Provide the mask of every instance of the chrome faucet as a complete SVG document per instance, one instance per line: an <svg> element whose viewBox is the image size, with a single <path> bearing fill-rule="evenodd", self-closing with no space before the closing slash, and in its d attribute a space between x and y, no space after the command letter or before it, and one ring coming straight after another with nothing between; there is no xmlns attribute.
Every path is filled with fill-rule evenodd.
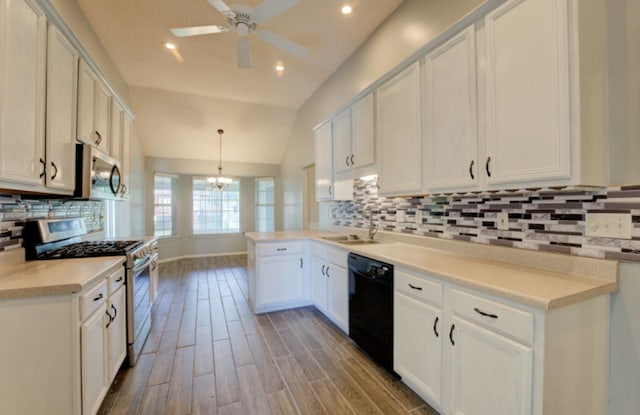
<svg viewBox="0 0 640 415"><path fill-rule="evenodd" d="M369 225L368 234L368 239L372 241L374 237L377 232L378 228L378 224L374 224L373 221L373 215L372 208L369 204L363 208L363 210L362 214L364 219L367 219L367 210L368 212Z"/></svg>

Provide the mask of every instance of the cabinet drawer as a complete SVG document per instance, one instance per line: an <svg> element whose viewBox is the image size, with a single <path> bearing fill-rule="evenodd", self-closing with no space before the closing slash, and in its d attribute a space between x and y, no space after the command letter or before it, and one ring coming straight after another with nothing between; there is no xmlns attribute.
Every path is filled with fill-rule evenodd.
<svg viewBox="0 0 640 415"><path fill-rule="evenodd" d="M120 268L111 274L108 278L108 290L110 296L120 287L125 284L125 270L122 265Z"/></svg>
<svg viewBox="0 0 640 415"><path fill-rule="evenodd" d="M438 306L442 306L442 285L420 276L396 269L394 277L396 291L401 292L424 302L428 302Z"/></svg>
<svg viewBox="0 0 640 415"><path fill-rule="evenodd" d="M330 263L341 266L347 269L348 263L348 250L330 247L327 250L327 254L326 258Z"/></svg>
<svg viewBox="0 0 640 415"><path fill-rule="evenodd" d="M327 258L327 245L323 243L317 242L311 242L310 246L311 250L310 251L312 256L314 256L320 258L324 260Z"/></svg>
<svg viewBox="0 0 640 415"><path fill-rule="evenodd" d="M298 242L282 242L280 243L263 243L257 244L256 252L258 256L285 255L294 254L302 254L304 251L304 243Z"/></svg>
<svg viewBox="0 0 640 415"><path fill-rule="evenodd" d="M454 289L451 293L451 303L453 312L468 319L482 324L491 328L502 332L515 338L519 339L528 344L532 344L533 334L533 316L531 313L521 310L490 300Z"/></svg>
<svg viewBox="0 0 640 415"><path fill-rule="evenodd" d="M103 281L86 293L80 296L80 318L82 322L89 317L93 312L103 304L106 303L107 297L107 281L103 279Z"/></svg>

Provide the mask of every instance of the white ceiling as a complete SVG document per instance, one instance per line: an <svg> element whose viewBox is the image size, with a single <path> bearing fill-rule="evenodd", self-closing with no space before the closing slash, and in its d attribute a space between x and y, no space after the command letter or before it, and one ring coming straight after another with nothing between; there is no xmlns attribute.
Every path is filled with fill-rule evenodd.
<svg viewBox="0 0 640 415"><path fill-rule="evenodd" d="M340 14L340 8L346 0L300 0L298 5L261 25L261 29L271 31L309 48L308 56L302 59L291 56L251 35L250 40L253 64L252 69L238 69L236 61L236 32L179 38L170 35L169 28L218 24L226 26L226 19L205 0L76 0L126 82L137 89L137 96L146 95L138 102L146 102L152 88L213 98L200 112L212 114L213 120L203 124L208 130L198 130L198 125L183 125L174 129L192 131L189 142L179 147L159 145L158 137L181 141L181 137L167 137L167 131L155 127L154 112L132 107L137 117L138 133L145 154L159 157L208 158L215 159L218 154L203 155L203 148L210 148L216 128L226 128L224 155L232 161L256 162L255 156L246 157L242 154L264 154L259 162L279 164L288 139L295 112L312 94L358 47L403 0L347 0L353 7L353 13L347 16ZM246 116L254 110L264 114L264 105L291 110L266 122L265 117L252 118ZM163 45L165 41L175 42L184 61L180 64ZM277 61L286 65L286 72L279 77L273 69ZM262 0L240 0L244 4L255 8ZM281 121L286 125L287 131L275 130L272 125ZM228 119L243 119L243 124L224 125ZM260 105L251 111L238 102ZM243 145L239 148L233 137L242 138ZM231 9L238 1L226 0ZM172 116L168 111L155 117ZM225 105L226 100L237 101L229 106ZM186 122L181 116L175 123ZM244 113L234 113L236 107ZM173 121L163 120L164 125ZM172 154L165 150L172 147Z"/></svg>

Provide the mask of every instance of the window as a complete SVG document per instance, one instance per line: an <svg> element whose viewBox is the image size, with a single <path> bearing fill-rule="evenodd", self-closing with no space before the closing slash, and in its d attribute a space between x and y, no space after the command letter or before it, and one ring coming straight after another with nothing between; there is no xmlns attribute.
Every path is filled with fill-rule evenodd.
<svg viewBox="0 0 640 415"><path fill-rule="evenodd" d="M177 184L177 176L158 173L154 174L154 236L165 236L176 235L176 209L175 196Z"/></svg>
<svg viewBox="0 0 640 415"><path fill-rule="evenodd" d="M220 190L208 183L206 178L198 177L193 177L193 234L200 234L231 233L240 232L240 181L234 178L231 184Z"/></svg>
<svg viewBox="0 0 640 415"><path fill-rule="evenodd" d="M255 180L256 196L255 194L256 208L255 216L256 222L255 226L257 232L270 232L274 231L274 182L273 178L261 178Z"/></svg>

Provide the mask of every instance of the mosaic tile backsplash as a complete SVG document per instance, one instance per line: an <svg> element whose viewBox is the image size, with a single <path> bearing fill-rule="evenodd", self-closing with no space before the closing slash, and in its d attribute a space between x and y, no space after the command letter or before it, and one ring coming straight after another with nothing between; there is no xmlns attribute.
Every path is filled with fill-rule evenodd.
<svg viewBox="0 0 640 415"><path fill-rule="evenodd" d="M596 191L563 190L559 191L515 192L502 192L429 197L386 198L378 195L375 181L364 181L356 179L354 183L354 201L334 202L332 206L333 225L362 228L368 228L368 221L363 218L362 209L369 204L380 229L386 231L543 251L551 251L573 255L640 262L640 185L619 187ZM632 240L585 236L586 213L624 213L632 216ZM498 212L507 212L509 217L509 230L498 230L496 224Z"/></svg>
<svg viewBox="0 0 640 415"><path fill-rule="evenodd" d="M28 219L51 218L84 217L88 232L103 231L104 205L103 201L69 200L24 200L17 196L4 196L0 194L0 251L14 249L22 246L22 232L24 221Z"/></svg>

